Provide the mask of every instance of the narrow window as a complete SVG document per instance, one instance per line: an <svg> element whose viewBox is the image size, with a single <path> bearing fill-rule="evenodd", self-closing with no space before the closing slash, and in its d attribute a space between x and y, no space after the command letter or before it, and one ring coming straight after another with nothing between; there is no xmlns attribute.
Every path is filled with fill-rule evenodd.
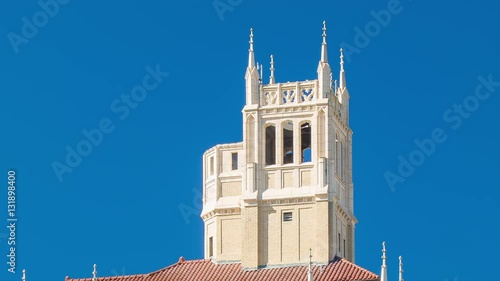
<svg viewBox="0 0 500 281"><path fill-rule="evenodd" d="M283 214L283 220L284 222L288 222L292 221L293 217L292 216L292 212L286 212L284 213Z"/></svg>
<svg viewBox="0 0 500 281"><path fill-rule="evenodd" d="M340 159L339 154L340 150L339 149L339 145L338 136L336 136L335 143L335 165L336 169L335 170L336 176L339 176L340 174Z"/></svg>
<svg viewBox="0 0 500 281"><path fill-rule="evenodd" d="M348 148L347 141L344 145L344 160L345 158L344 163L344 178L347 179L348 171Z"/></svg>
<svg viewBox="0 0 500 281"><path fill-rule="evenodd" d="M311 162L311 127L309 123L304 123L301 127L301 159L302 163L309 162Z"/></svg>
<svg viewBox="0 0 500 281"><path fill-rule="evenodd" d="M341 237L340 239L341 236L339 232L338 234L338 251L340 255L341 251L341 243L340 241Z"/></svg>
<svg viewBox="0 0 500 281"><path fill-rule="evenodd" d="M325 159L324 168L324 183L327 184L328 182L328 163Z"/></svg>
<svg viewBox="0 0 500 281"><path fill-rule="evenodd" d="M345 145L343 141L341 143L341 177L344 181L345 179L345 163L346 159L345 154Z"/></svg>
<svg viewBox="0 0 500 281"><path fill-rule="evenodd" d="M213 237L210 237L209 240L209 257L213 257Z"/></svg>
<svg viewBox="0 0 500 281"><path fill-rule="evenodd" d="M214 158L215 157L211 156L209 162L209 174L211 177L214 173Z"/></svg>
<svg viewBox="0 0 500 281"><path fill-rule="evenodd" d="M293 124L292 122L288 122L283 125L283 163L286 164L293 163Z"/></svg>
<svg viewBox="0 0 500 281"><path fill-rule="evenodd" d="M266 127L266 153L265 158L266 156L266 162L265 160L266 165L274 165L276 162L276 131L274 126L270 126Z"/></svg>
<svg viewBox="0 0 500 281"><path fill-rule="evenodd" d="M343 239L343 256L346 257L346 241L347 240Z"/></svg>
<svg viewBox="0 0 500 281"><path fill-rule="evenodd" d="M238 168L238 153L232 153L232 170L237 170Z"/></svg>

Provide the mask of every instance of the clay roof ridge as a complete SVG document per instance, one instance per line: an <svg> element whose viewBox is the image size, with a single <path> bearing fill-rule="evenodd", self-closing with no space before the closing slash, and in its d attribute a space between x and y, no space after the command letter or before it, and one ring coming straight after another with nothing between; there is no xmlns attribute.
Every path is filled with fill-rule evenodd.
<svg viewBox="0 0 500 281"><path fill-rule="evenodd" d="M186 260L181 256L177 262L168 266L165 267L149 273L143 275L150 276L155 275L163 272L167 270L178 266L184 263L188 263L203 262L210 261L206 259L187 260Z"/></svg>
<svg viewBox="0 0 500 281"><path fill-rule="evenodd" d="M111 280L124 278L139 277L146 277L149 275L147 274L131 274L129 275L110 276L101 276L97 277L97 280ZM72 278L68 276L66 276L65 280L68 281L68 280L75 281L92 281L92 277L84 278Z"/></svg>

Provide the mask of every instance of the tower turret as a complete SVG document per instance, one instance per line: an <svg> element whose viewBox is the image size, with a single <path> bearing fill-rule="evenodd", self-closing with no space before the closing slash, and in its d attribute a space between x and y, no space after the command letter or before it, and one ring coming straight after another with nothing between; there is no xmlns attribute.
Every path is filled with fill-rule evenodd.
<svg viewBox="0 0 500 281"><path fill-rule="evenodd" d="M318 79L281 83L274 78L274 57L271 55L270 84L260 83L258 70L255 62L253 30L250 31L249 59L246 74L246 103L243 109L243 142L217 145L204 153L203 198L202 218L205 224L205 257L218 262L240 262L245 269L296 264L326 264L339 256L354 262L354 235L356 220L353 209L353 190L351 168L351 146L352 132L341 114L342 105L331 89L332 79L328 60L326 40L326 23L324 23L322 52L318 68Z"/></svg>

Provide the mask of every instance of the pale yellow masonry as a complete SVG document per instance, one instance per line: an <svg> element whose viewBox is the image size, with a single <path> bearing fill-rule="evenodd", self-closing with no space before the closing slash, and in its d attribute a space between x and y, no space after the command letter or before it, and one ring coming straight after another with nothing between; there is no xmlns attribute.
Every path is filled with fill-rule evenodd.
<svg viewBox="0 0 500 281"><path fill-rule="evenodd" d="M317 79L295 82L277 83L274 76L274 60L271 56L271 76L267 85L262 80L262 67L255 64L253 44L253 30L251 34L248 67L246 73L246 104L243 109L243 141L239 143L217 145L203 154L203 205L202 216L204 223L204 256L217 263L241 263L243 268L248 269L276 266L283 266L308 263L311 248L314 263L325 264L339 256L354 262L354 233L356 221L353 212L352 153L352 132L349 126L349 94L346 87L342 56L340 62L339 87L333 80L327 54L326 31L325 26Z"/></svg>

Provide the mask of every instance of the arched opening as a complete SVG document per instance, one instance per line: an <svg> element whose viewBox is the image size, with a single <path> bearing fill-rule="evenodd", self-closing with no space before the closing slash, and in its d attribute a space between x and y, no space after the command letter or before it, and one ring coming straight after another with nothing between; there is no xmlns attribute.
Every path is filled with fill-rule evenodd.
<svg viewBox="0 0 500 281"><path fill-rule="evenodd" d="M311 127L310 123L305 123L301 125L301 162L303 163L312 161L312 157L311 152L312 154L311 147Z"/></svg>
<svg viewBox="0 0 500 281"><path fill-rule="evenodd" d="M286 164L293 163L293 152L294 154L293 147L293 123L290 121L288 121L283 124L283 164Z"/></svg>
<svg viewBox="0 0 500 281"><path fill-rule="evenodd" d="M276 164L276 131L275 126L270 126L266 127L265 133L266 137L265 144L265 152L266 150L265 157L265 161L266 165L272 165Z"/></svg>

